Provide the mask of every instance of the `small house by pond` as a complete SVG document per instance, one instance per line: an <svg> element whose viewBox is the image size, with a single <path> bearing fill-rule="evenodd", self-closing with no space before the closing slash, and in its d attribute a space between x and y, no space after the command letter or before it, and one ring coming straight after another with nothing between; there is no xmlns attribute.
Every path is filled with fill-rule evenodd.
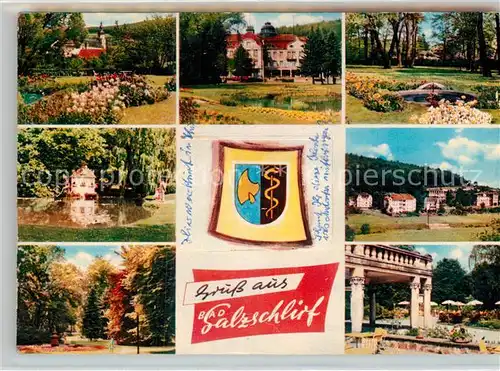
<svg viewBox="0 0 500 371"><path fill-rule="evenodd" d="M96 185L95 179L96 177L93 171L86 166L88 165L83 165L82 167L74 171L73 172L70 178L69 191L68 195L72 198L90 200L97 198Z"/></svg>

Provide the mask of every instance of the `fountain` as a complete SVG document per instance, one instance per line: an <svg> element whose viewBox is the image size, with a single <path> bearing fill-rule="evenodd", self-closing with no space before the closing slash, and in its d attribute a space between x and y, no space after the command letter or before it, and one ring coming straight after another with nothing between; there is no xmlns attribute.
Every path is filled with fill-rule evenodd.
<svg viewBox="0 0 500 371"><path fill-rule="evenodd" d="M438 101L442 99L455 103L457 100L461 100L465 102L475 101L477 97L473 94L461 92L449 89L444 85L434 82L426 83L412 90L406 90L397 92L406 102L428 105L432 104L428 101L431 96L434 101Z"/></svg>

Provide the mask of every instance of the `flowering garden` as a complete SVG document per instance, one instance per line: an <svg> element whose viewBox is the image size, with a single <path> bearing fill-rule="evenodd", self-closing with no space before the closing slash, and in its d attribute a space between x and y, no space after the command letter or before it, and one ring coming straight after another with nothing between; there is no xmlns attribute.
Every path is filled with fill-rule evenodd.
<svg viewBox="0 0 500 371"><path fill-rule="evenodd" d="M98 124L105 125L122 123L135 124L134 119L130 109L134 107L142 107L168 101L172 115L175 115L175 99L170 98L175 90L175 78L167 77L161 86L150 76L121 73L113 73L111 74L96 74L91 78L56 78L45 74L34 76L20 76L18 80L18 124L43 124L47 125L82 124ZM161 123L172 124L176 122L167 116L164 118L173 122L148 122L152 124Z"/></svg>
<svg viewBox="0 0 500 371"><path fill-rule="evenodd" d="M462 76L457 72L434 76L435 71L422 69L404 74L394 69L389 71L377 70L375 75L371 68L356 68L356 73L348 72L346 76L346 93L351 96L347 98L347 121L353 123L369 123L373 122L392 123L447 124L487 124L500 122L500 82L496 81L481 85L482 81L469 81L472 75ZM438 99L430 92L428 97L426 97L427 105L410 102L406 102L397 92L407 90L413 90L427 82L438 82L448 86L452 84L457 85L456 89L471 91L475 94L476 99L468 102L460 99L453 103L444 99ZM456 82L463 78L462 84L469 82L466 87Z"/></svg>

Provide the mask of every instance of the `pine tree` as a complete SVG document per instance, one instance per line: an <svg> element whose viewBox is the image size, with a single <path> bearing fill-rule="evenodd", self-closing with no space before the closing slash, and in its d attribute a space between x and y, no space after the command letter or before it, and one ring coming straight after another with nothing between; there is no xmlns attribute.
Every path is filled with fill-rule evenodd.
<svg viewBox="0 0 500 371"><path fill-rule="evenodd" d="M234 68L233 75L238 76L250 76L252 72L253 68L253 62L248 52L244 48L241 44L236 51L234 58Z"/></svg>
<svg viewBox="0 0 500 371"><path fill-rule="evenodd" d="M105 323L96 289L95 287L92 287L87 298L87 301L84 310L83 324L82 331L83 336L91 340L102 338L105 338L105 332L104 323Z"/></svg>
<svg viewBox="0 0 500 371"><path fill-rule="evenodd" d="M313 84L315 83L315 77L321 77L321 81L323 84L323 69L325 61L325 47L323 37L319 30L316 29L311 31L309 38L304 47L304 57L301 61L301 73L306 76L311 76Z"/></svg>
<svg viewBox="0 0 500 371"><path fill-rule="evenodd" d="M336 83L336 76L339 76L341 72L342 61L341 56L341 48L339 38L338 39L336 33L333 29L326 35L325 42L325 63L324 67L327 77L331 76L334 84Z"/></svg>

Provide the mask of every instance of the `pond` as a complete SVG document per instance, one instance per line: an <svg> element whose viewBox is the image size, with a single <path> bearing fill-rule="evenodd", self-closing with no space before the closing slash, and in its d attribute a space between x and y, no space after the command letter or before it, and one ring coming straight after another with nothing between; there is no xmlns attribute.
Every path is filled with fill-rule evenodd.
<svg viewBox="0 0 500 371"><path fill-rule="evenodd" d="M38 93L21 93L24 103L29 104L27 105L35 103L43 98L43 95Z"/></svg>
<svg viewBox="0 0 500 371"><path fill-rule="evenodd" d="M270 98L244 98L238 99L241 103L252 106L276 108L288 110L313 111L318 111L320 112L328 110L332 110L337 111L341 109L341 100L337 99L324 100L318 99L313 100L309 97L306 99L296 99L288 97L284 99Z"/></svg>
<svg viewBox="0 0 500 371"><path fill-rule="evenodd" d="M148 217L152 215L151 211L133 201L119 199L83 200L64 200L42 199L18 199L17 204L19 224L77 228L92 227L114 227L127 225Z"/></svg>
<svg viewBox="0 0 500 371"><path fill-rule="evenodd" d="M444 99L454 104L457 100L468 102L475 100L476 98L474 95L455 91L436 90L434 93L437 101ZM405 101L413 103L426 104L430 103L426 100L432 92L430 91L420 91L417 90L413 91L398 92L403 97Z"/></svg>

